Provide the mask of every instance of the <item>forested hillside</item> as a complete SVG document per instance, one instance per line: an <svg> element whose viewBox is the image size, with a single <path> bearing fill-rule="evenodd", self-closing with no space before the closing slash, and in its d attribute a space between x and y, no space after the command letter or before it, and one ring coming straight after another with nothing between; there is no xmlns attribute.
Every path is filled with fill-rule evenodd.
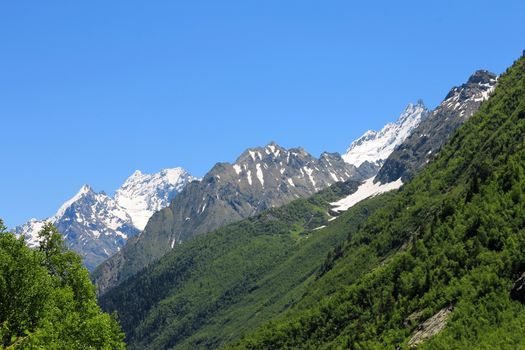
<svg viewBox="0 0 525 350"><path fill-rule="evenodd" d="M45 224L39 235L40 247L34 249L28 248L23 238L17 239L13 234L8 232L0 219L0 348L17 349L124 349L123 335L116 320L101 311L96 301L95 288L89 280L88 271L83 267L80 256L66 248L56 228L50 224Z"/></svg>
<svg viewBox="0 0 525 350"><path fill-rule="evenodd" d="M354 228L348 228L348 222L360 223L379 206L379 201L373 201L346 214L336 220L329 221L329 203L356 190L358 183L353 181L338 183L308 199L299 199L283 207L269 210L255 217L232 224L182 245L145 270L102 296L100 300L102 307L109 311L117 311L127 336L130 348L143 349L174 348L216 348L236 340L247 331L252 331L263 322L280 313L301 298L305 287L316 278L326 257L326 253L338 245ZM329 230L321 228L329 222L334 223Z"/></svg>
<svg viewBox="0 0 525 350"><path fill-rule="evenodd" d="M521 288L512 289L515 282L525 270L525 124L525 58L521 57L500 79L494 94L466 124L458 130L433 163L389 199L386 206L376 211L337 251L337 257L321 278L311 285L303 299L286 313L245 338L235 347L239 349L272 349L295 348L328 349L340 348L357 349L396 349L416 346L421 349L518 349L525 343L525 307L519 300L525 300ZM356 266L370 260L383 262L351 283L340 283L338 276L354 274ZM430 337L433 332L425 329L429 318L435 322L437 335ZM328 294L325 288L330 285L338 285L337 292Z"/></svg>

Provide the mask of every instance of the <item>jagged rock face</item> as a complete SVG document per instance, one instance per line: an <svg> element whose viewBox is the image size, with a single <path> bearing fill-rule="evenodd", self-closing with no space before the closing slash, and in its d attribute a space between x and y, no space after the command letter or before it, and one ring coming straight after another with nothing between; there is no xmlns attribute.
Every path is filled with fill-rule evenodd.
<svg viewBox="0 0 525 350"><path fill-rule="evenodd" d="M117 252L126 242L129 238L137 235L144 227L147 220L156 211L168 206L170 201L189 182L195 179L182 168L166 169L154 174L143 174L137 171L116 191L115 199L108 196L103 192L96 193L87 185L83 186L77 194L63 204L53 217L43 220L33 219L23 225L16 227L14 231L17 236L24 236L28 245L32 247L38 246L38 233L46 222L52 222L64 237L67 246L81 255L87 268L91 271L98 265Z"/></svg>
<svg viewBox="0 0 525 350"><path fill-rule="evenodd" d="M525 304L525 273L523 273L518 280L516 280L513 287L511 291L511 298L515 300Z"/></svg>
<svg viewBox="0 0 525 350"><path fill-rule="evenodd" d="M474 73L464 85L452 88L440 105L427 116L413 131L390 155L375 178L375 182L388 183L400 178L405 182L409 179L432 159L457 128L463 124L468 118L478 110L482 102L488 98L495 87L497 80L496 74L481 70Z"/></svg>
<svg viewBox="0 0 525 350"><path fill-rule="evenodd" d="M344 181L350 178L362 178L355 167L344 163L339 155L324 153L318 160L300 148L287 150L271 143L268 147L251 149L242 154L234 164L220 163L214 166L201 182L190 184L186 190L177 197L166 211L172 212L168 215L174 219L162 229L169 238L166 242L170 247L195 235L202 234L231 222L251 216L269 208L282 205L294 199L310 195L338 181ZM164 212L153 217L146 227L144 234L158 231L158 225L154 224L160 220Z"/></svg>
<svg viewBox="0 0 525 350"><path fill-rule="evenodd" d="M449 306L442 309L436 314L418 326L412 336L407 345L411 348L415 347L441 332L446 325L448 318L453 309L453 306Z"/></svg>
<svg viewBox="0 0 525 350"><path fill-rule="evenodd" d="M128 238L135 236L139 231L132 223L131 217L114 200L103 193L96 193L91 190L82 196L66 209L64 213L54 223L60 233L63 235L67 245L74 251L81 252L86 266L89 270L92 270L98 265L118 251L118 249L124 245Z"/></svg>
<svg viewBox="0 0 525 350"><path fill-rule="evenodd" d="M379 131L374 131L370 130L353 142L342 157L345 161L358 167L364 166L369 168L372 167L377 172L389 155L394 151L395 147L402 143L422 121L426 119L428 111L420 99L416 105L410 103L395 122L390 123L386 125Z"/></svg>
<svg viewBox="0 0 525 350"><path fill-rule="evenodd" d="M287 150L271 142L267 147L249 149L242 154L234 164L218 163L208 172L200 182L192 182L173 200L169 207L154 214L141 235L127 244L124 249L99 267L94 274L95 280L101 292L123 280L166 253L177 245L197 235L204 234L225 225L251 216L271 207L283 205L296 198L308 196L336 182L351 179L361 180L365 178L355 166L344 162L338 154L323 153L318 160L300 148Z"/></svg>

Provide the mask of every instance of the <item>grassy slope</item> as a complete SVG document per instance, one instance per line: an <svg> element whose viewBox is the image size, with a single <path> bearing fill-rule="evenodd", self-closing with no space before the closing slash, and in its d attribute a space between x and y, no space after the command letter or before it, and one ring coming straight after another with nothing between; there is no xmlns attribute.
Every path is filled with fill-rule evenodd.
<svg viewBox="0 0 525 350"><path fill-rule="evenodd" d="M357 232L351 235L340 249L339 257L322 277L309 286L303 298L292 308L243 339L236 347L242 349L324 348L379 349L405 348L412 332L418 324L445 306L455 305L450 320L444 331L419 347L425 349L517 349L524 345L525 307L508 296L513 282L525 269L525 139L525 58L521 58L502 76L492 97L455 135L432 164L390 199L387 204L375 212ZM356 276L356 268L370 261L382 262L373 270L363 274L353 282L343 276ZM417 311L421 315L413 321L408 318Z"/></svg>

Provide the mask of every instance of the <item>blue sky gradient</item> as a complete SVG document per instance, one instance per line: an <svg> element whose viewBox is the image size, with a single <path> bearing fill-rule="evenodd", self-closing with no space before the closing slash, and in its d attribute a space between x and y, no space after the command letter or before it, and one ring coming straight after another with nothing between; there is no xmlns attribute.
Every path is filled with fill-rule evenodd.
<svg viewBox="0 0 525 350"><path fill-rule="evenodd" d="M32 217L41 218L49 216L85 182L110 194L136 169L151 173L167 167L181 166L200 177L217 161L233 161L246 147L263 145L273 140L286 147L301 146L316 156L325 151L343 152L350 142L368 129L378 129L398 116L407 103L422 98L429 107L434 108L453 85L462 84L474 70L484 68L499 74L522 54L525 44L523 24L525 1L389 1L358 2L346 1L84 1L20 1L0 3L0 113L2 132L0 187L0 215L10 228Z"/></svg>

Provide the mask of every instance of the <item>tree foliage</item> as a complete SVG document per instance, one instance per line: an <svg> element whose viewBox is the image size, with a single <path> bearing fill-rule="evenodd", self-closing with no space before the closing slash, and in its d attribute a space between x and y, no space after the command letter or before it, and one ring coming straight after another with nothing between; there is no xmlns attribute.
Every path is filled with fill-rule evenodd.
<svg viewBox="0 0 525 350"><path fill-rule="evenodd" d="M23 237L17 239L13 234L8 232L0 219L0 340L2 348L13 349L124 349L123 337L120 327L115 319L101 311L97 304L94 286L90 282L87 270L83 267L80 256L66 248L60 234L52 224L47 223L39 233L41 243L39 249L31 249L26 246Z"/></svg>

